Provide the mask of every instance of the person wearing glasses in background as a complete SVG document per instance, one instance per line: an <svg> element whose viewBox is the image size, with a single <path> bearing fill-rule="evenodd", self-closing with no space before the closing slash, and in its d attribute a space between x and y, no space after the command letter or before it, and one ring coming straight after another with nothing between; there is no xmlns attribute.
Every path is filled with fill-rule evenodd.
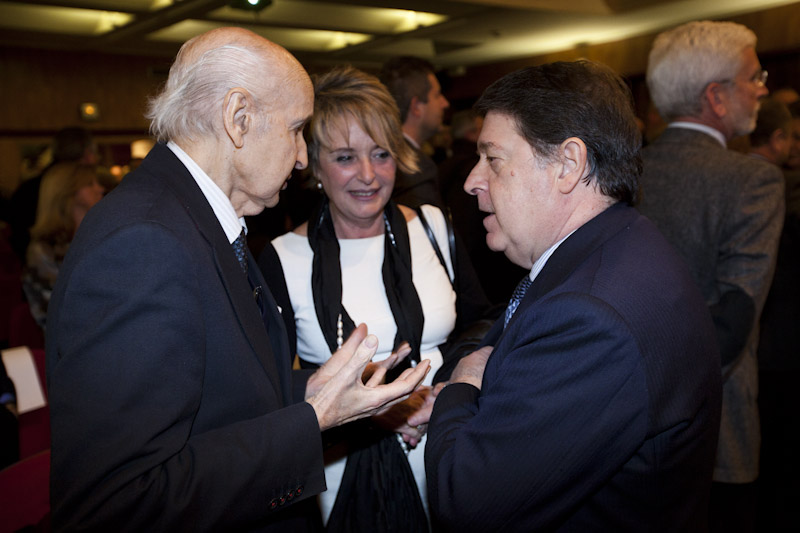
<svg viewBox="0 0 800 533"><path fill-rule="evenodd" d="M756 124L761 99L767 95L767 73L761 66L755 51L756 35L746 27L732 22L691 22L658 35L649 56L647 83L656 108L669 124L663 134L643 151L642 200L639 210L652 220L684 258L713 315L721 357L723 384L721 428L712 486L710 521L712 531L753 531L760 438L757 399L758 379L757 370L758 322L772 279L784 213L784 187L780 170L776 166L727 149L727 141L752 132Z"/></svg>

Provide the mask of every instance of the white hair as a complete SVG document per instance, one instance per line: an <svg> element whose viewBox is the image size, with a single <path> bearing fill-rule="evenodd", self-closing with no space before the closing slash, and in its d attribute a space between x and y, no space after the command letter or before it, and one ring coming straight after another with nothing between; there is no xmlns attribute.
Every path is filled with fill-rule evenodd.
<svg viewBox="0 0 800 533"><path fill-rule="evenodd" d="M167 82L161 92L149 100L145 117L151 120L150 131L159 141L163 141L209 135L216 131L215 122L221 122L221 103L225 95L231 88L240 87L248 90L257 103L258 97L254 90L258 85L258 75L265 76L266 66L258 50L238 45L228 44L207 50L194 60L189 50L194 38L182 46L170 70Z"/></svg>
<svg viewBox="0 0 800 533"><path fill-rule="evenodd" d="M685 24L664 32L657 36L650 52L646 77L649 90L655 106L665 120L670 121L680 116L698 116L702 110L702 94L709 83L730 81L737 75L742 65L742 50L756 47L756 35L745 26L731 22L698 21Z"/></svg>

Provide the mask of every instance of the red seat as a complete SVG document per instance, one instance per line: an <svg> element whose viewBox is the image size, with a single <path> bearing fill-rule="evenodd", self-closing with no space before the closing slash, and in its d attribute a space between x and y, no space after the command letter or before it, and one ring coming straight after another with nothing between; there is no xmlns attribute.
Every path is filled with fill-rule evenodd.
<svg viewBox="0 0 800 533"><path fill-rule="evenodd" d="M8 226L0 228L0 272L7 274L11 274L19 276L21 273L21 265L19 259L8 242L8 238L10 234Z"/></svg>
<svg viewBox="0 0 800 533"><path fill-rule="evenodd" d="M32 531L47 531L49 527L49 491L50 451L46 450L20 461L0 471L0 519L0 531L16 531L26 528L33 528Z"/></svg>
<svg viewBox="0 0 800 533"><path fill-rule="evenodd" d="M9 274L0 272L0 345L6 344L9 339L9 327L12 310L22 301L22 283L19 274Z"/></svg>
<svg viewBox="0 0 800 533"><path fill-rule="evenodd" d="M19 302L13 309L9 320L8 347L26 346L32 349L37 348L44 348L44 333L31 314L28 302Z"/></svg>
<svg viewBox="0 0 800 533"><path fill-rule="evenodd" d="M49 448L51 436L50 427L50 418L49 405L38 409L21 414L18 416L19 432L19 455L20 459L24 459Z"/></svg>

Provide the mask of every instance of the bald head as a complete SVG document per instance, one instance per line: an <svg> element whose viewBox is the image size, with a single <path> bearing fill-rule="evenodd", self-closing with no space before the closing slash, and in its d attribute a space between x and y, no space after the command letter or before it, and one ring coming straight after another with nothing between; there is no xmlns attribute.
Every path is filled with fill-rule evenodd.
<svg viewBox="0 0 800 533"><path fill-rule="evenodd" d="M310 79L300 63L284 48L250 31L241 28L227 27L212 30L191 39L182 46L171 68L167 82L162 92L150 101L147 116L151 121L151 131L160 141L191 139L221 134L221 116L216 111L232 88L242 88L248 91L261 110L267 112L282 105L282 98L295 84L310 85Z"/></svg>

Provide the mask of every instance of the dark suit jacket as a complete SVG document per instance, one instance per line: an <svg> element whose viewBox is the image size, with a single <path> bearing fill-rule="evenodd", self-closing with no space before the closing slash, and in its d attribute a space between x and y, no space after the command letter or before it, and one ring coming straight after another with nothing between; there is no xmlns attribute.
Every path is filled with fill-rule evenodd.
<svg viewBox="0 0 800 533"><path fill-rule="evenodd" d="M784 211L784 185L781 173L775 165L727 149L709 135L695 130L673 127L665 130L660 137L643 150L642 200L638 209L653 221L686 262L714 318L723 369L723 410L719 448L714 477L715 481L734 483L753 482L758 474L759 426L757 404L758 385L757 372L758 321L772 280Z"/></svg>
<svg viewBox="0 0 800 533"><path fill-rule="evenodd" d="M61 270L48 315L47 346L48 386L52 420L52 458L51 501L55 529L91 529L109 531L301 530L306 526L302 508L313 501L305 499L325 489L320 431L312 406L301 401L306 379L292 380L283 325L267 290L266 329L249 284L216 217L191 175L168 148L158 144L138 168L85 217ZM263 285L256 263L250 255L250 270Z"/></svg>
<svg viewBox="0 0 800 533"><path fill-rule="evenodd" d="M481 391L467 384L448 385L438 396L430 424L426 455L430 506L447 531L700 531L707 527L707 506L720 411L719 364L710 316L685 267L652 224L630 207L616 204L585 224L560 245L537 277L504 332L499 321L486 340L495 347L486 367Z"/></svg>

